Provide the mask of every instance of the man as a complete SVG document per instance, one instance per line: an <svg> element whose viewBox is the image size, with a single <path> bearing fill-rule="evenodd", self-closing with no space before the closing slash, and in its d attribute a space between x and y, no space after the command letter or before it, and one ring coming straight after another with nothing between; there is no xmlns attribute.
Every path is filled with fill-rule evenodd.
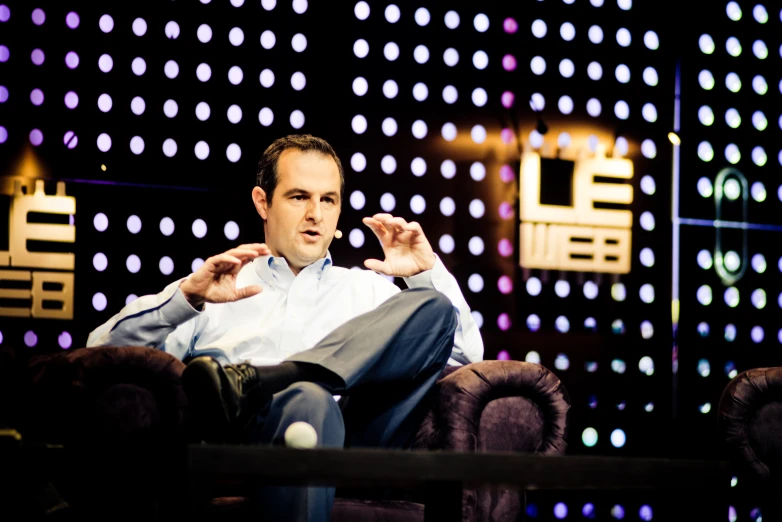
<svg viewBox="0 0 782 522"><path fill-rule="evenodd" d="M366 259L367 270L350 270L334 266L327 248L335 236L344 192L344 175L340 159L326 141L307 135L294 135L276 140L263 154L252 193L253 203L264 224L265 244L245 244L208 259L195 273L166 287L160 294L140 297L90 334L87 345L145 345L159 348L189 362L182 379L201 439L208 442L283 443L286 428L300 420L314 426L319 446L408 447L428 407L429 392L446 363L457 365L482 360L483 340L455 280L434 253L419 224L385 213L362 219L380 240L385 260ZM262 502L270 520L328 520L334 496L334 488L264 488ZM409 290L404 291L376 273L405 278ZM334 399L334 395L348 396L341 409Z"/></svg>

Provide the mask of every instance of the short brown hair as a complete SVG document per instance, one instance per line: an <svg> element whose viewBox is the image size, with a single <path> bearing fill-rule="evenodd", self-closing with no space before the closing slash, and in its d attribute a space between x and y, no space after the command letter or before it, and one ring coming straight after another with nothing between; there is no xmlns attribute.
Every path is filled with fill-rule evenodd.
<svg viewBox="0 0 782 522"><path fill-rule="evenodd" d="M332 147L323 139L307 134L303 135L289 135L275 140L264 152L259 162L256 178L256 185L263 189L266 195L267 203L271 207L274 192L278 183L278 175L277 168L279 157L285 150L293 148L305 152L317 152L331 157L337 165L340 177L340 205L343 199L345 182L344 172L341 162Z"/></svg>

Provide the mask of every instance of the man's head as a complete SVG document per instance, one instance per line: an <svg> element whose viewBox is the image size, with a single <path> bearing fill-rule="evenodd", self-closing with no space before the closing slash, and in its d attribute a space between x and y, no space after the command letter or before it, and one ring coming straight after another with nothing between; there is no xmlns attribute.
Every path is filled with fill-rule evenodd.
<svg viewBox="0 0 782 522"><path fill-rule="evenodd" d="M261 158L252 195L256 209L264 222L265 240L273 255L284 257L296 275L304 267L324 257L336 230L344 189L344 172L340 161L333 149L325 140L308 135L291 135L277 140L268 147Z"/></svg>

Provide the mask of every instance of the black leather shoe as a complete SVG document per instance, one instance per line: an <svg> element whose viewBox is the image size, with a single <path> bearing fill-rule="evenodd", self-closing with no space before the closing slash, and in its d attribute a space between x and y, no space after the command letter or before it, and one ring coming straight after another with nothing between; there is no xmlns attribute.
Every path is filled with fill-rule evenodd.
<svg viewBox="0 0 782 522"><path fill-rule="evenodd" d="M223 366L212 357L200 356L192 360L187 366L182 375L182 384L189 401L189 411L195 428L201 439L209 443L238 442L243 432L259 413L271 400L271 395L263 392L259 375L255 367L249 364L228 365Z"/></svg>

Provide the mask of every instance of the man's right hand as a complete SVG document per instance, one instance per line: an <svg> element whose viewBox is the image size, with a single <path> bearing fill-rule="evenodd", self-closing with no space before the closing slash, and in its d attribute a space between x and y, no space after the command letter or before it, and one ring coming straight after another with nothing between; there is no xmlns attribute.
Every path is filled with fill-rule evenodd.
<svg viewBox="0 0 782 522"><path fill-rule="evenodd" d="M188 302L195 308L200 309L204 303L221 303L232 302L259 294L262 290L262 286L254 285L236 289L236 277L243 266L252 261L257 257L272 254L266 244L260 243L243 245L207 259L200 268L179 285Z"/></svg>

